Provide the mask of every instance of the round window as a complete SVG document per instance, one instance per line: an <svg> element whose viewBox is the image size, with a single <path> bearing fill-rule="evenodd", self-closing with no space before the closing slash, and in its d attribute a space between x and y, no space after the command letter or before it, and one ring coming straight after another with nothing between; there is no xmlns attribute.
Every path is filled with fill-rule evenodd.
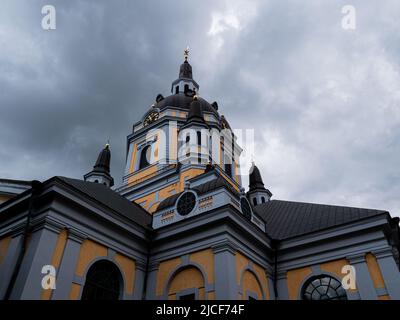
<svg viewBox="0 0 400 320"><path fill-rule="evenodd" d="M252 211L249 203L247 199L243 197L242 197L240 201L241 209L242 212L246 219L251 220Z"/></svg>
<svg viewBox="0 0 400 320"><path fill-rule="evenodd" d="M192 212L196 204L196 197L194 193L192 192L185 192L179 199L177 205L177 213L183 216L187 215Z"/></svg>

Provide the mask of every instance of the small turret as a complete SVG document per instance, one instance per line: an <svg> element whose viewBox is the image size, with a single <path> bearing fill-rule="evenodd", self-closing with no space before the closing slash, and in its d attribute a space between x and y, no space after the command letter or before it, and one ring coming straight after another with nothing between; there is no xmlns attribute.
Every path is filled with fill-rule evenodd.
<svg viewBox="0 0 400 320"><path fill-rule="evenodd" d="M255 206L269 201L272 195L272 194L269 190L264 187L264 184L259 170L257 166L253 163L249 173L249 190L247 193L247 197L252 205Z"/></svg>
<svg viewBox="0 0 400 320"><path fill-rule="evenodd" d="M102 151L100 152L92 171L84 175L84 180L86 181L100 183L110 187L114 186L114 180L110 174L110 164L111 156L110 147L108 143L107 143Z"/></svg>

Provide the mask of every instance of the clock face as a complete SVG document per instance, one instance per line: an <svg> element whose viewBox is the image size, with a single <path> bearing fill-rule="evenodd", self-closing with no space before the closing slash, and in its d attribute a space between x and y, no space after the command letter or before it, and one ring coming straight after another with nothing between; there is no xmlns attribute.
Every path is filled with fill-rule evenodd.
<svg viewBox="0 0 400 320"><path fill-rule="evenodd" d="M149 113L145 119L144 120L144 126L146 126L152 123L158 119L159 117L159 113L155 111L152 111L154 112Z"/></svg>

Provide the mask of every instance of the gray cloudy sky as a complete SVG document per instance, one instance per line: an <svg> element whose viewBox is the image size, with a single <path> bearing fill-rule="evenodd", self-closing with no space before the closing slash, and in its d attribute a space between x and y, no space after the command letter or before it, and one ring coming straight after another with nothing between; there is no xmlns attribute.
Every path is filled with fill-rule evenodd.
<svg viewBox="0 0 400 320"><path fill-rule="evenodd" d="M2 0L0 18L0 177L20 179L44 179L56 175L79 177L91 169L99 151L107 140L111 139L112 157L112 173L119 184L124 169L126 136L131 132L132 124L140 119L159 93L168 95L171 83L177 76L183 49L189 44L194 75L200 86L200 94L211 102L215 100L234 128L254 128L256 136L255 161L262 171L265 184L274 194L274 198L388 209L395 215L400 215L400 0L266 1L98 1L38 1ZM57 30L45 31L41 29L41 7L47 4L55 5L57 15ZM345 30L341 27L342 7L347 4L355 6L357 21L356 30Z"/></svg>

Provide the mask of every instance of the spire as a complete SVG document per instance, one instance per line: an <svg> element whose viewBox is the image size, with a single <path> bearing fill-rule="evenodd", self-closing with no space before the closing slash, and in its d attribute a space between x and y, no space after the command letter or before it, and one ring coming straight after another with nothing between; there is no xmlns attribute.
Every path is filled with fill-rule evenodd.
<svg viewBox="0 0 400 320"><path fill-rule="evenodd" d="M264 185L260 172L258 168L254 163L252 160L252 166L250 170L249 181L249 190L251 191L257 189L265 189Z"/></svg>
<svg viewBox="0 0 400 320"><path fill-rule="evenodd" d="M184 61L181 65L179 71L179 77L172 83L171 92L176 94L181 93L185 93L192 92L199 89L199 86L195 80L193 80L193 76L192 67L188 61L189 55L189 47L187 47L184 51Z"/></svg>
<svg viewBox="0 0 400 320"><path fill-rule="evenodd" d="M182 79L189 79L193 80L192 69L191 65L189 64L187 60L185 60L184 63L181 64L179 74L179 78Z"/></svg>
<svg viewBox="0 0 400 320"><path fill-rule="evenodd" d="M109 141L99 154L96 162L94 166L92 171L84 175L84 180L87 181L101 183L110 187L114 185L114 181L110 174L110 163L111 157L110 146Z"/></svg>
<svg viewBox="0 0 400 320"><path fill-rule="evenodd" d="M193 79L192 74L192 68L188 61L189 53L189 47L187 47L184 51L184 62L181 64L179 74L179 78L182 79Z"/></svg>
<svg viewBox="0 0 400 320"><path fill-rule="evenodd" d="M107 143L102 151L100 152L94 167L93 168L94 170L92 171L101 172L105 172L109 174L110 172L110 164L111 156L110 147L109 143Z"/></svg>
<svg viewBox="0 0 400 320"><path fill-rule="evenodd" d="M249 177L249 190L247 193L247 197L254 207L255 206L269 201L272 195L272 194L269 190L264 187L264 185L260 172L258 168L254 163L254 161L252 161L252 166L250 170Z"/></svg>

